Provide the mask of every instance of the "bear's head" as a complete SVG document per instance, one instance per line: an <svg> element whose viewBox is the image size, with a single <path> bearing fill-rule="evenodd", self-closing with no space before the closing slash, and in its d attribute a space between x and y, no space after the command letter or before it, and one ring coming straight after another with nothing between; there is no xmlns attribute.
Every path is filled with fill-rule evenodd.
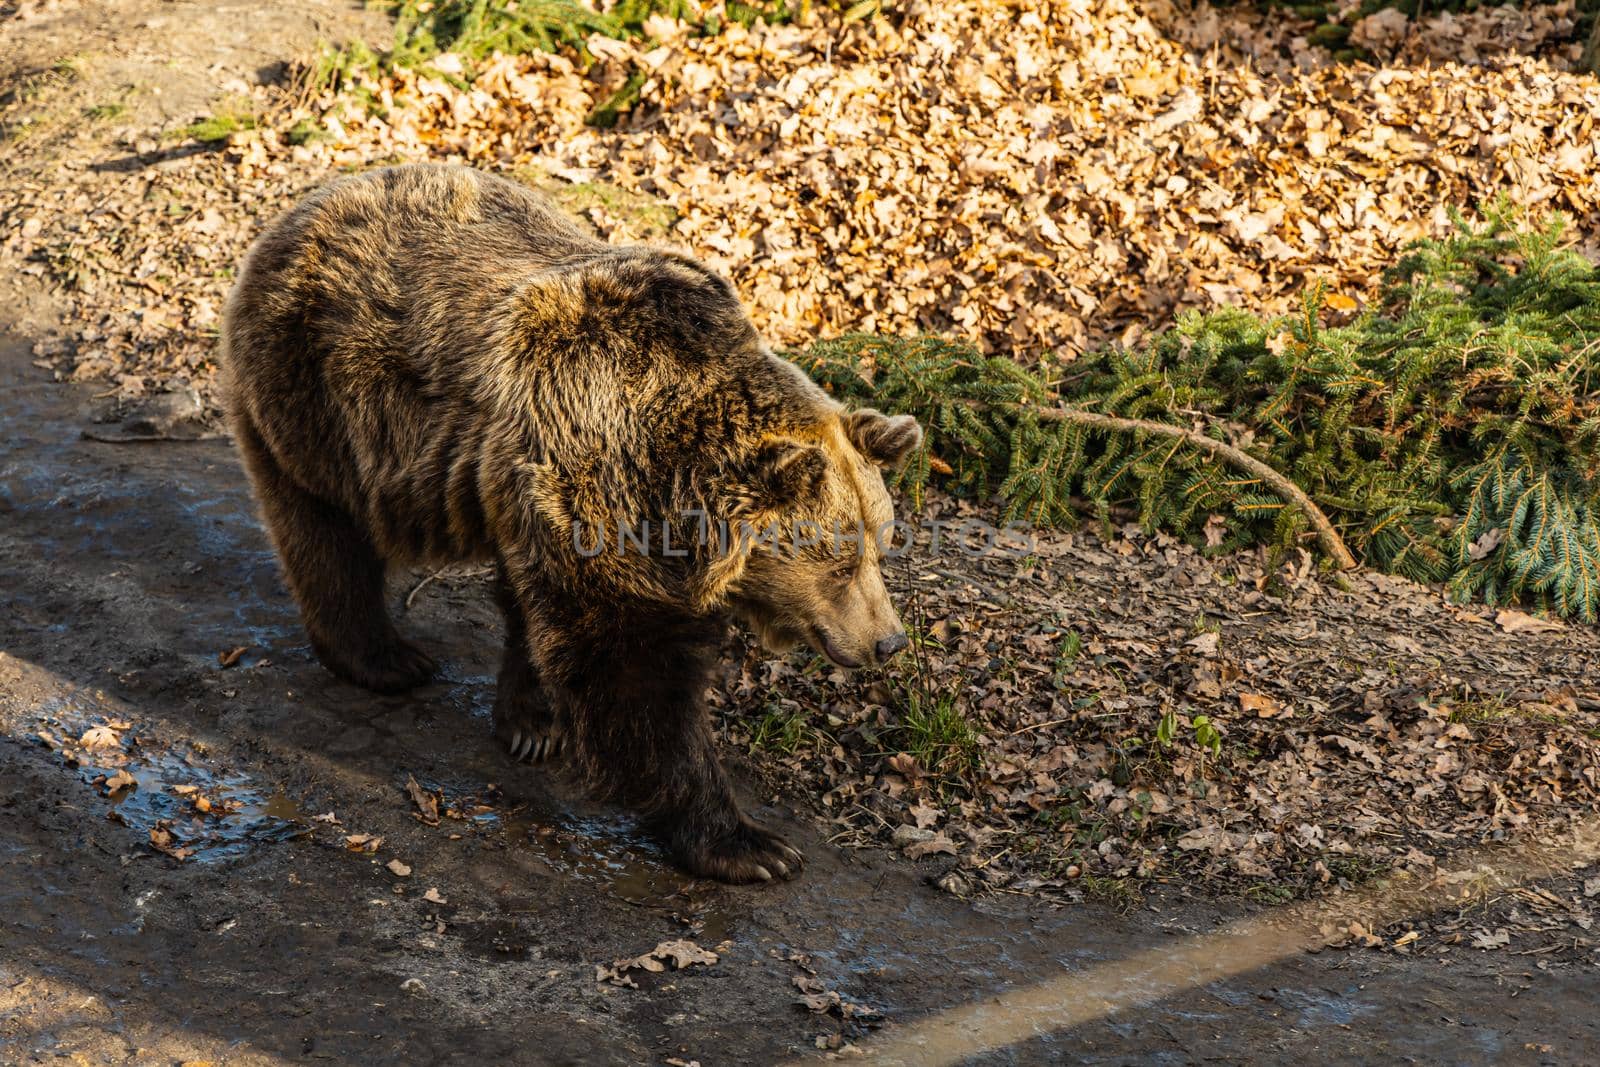
<svg viewBox="0 0 1600 1067"><path fill-rule="evenodd" d="M840 667L855 668L884 662L909 643L887 592L882 571L886 553L894 551L894 511L881 471L897 465L923 442L922 429L911 416L888 416L870 409L847 412L832 409L811 425L765 436L744 464L745 504L736 510L727 561L726 604L775 652L805 643Z"/></svg>

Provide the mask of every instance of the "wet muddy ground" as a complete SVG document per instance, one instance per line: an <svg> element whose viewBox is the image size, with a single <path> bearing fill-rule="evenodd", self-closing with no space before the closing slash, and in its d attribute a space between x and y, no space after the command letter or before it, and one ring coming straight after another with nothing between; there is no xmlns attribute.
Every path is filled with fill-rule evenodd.
<svg viewBox="0 0 1600 1067"><path fill-rule="evenodd" d="M296 1061L574 1063L775 1062L842 1043L866 1054L940 1012L1206 934L1240 912L1239 905L1153 904L1124 915L1094 904L1062 909L1007 895L964 902L925 884L923 868L875 850L844 852L829 845L801 798L776 796L754 768L730 753L744 797L809 854L804 877L770 889L728 889L680 878L619 812L590 805L557 772L511 766L490 741L487 714L500 632L488 591L471 582L433 582L412 599L401 625L444 658L445 681L403 698L378 698L335 680L312 659L227 440L121 445L85 439L93 391L48 382L17 337L0 346L0 1010L0 1062ZM978 1062L1282 1061L1585 1062L1600 1045L1595 969L1491 954L1431 962L1395 953L1301 952L1252 972L981 1055ZM717 954L716 963L625 973L636 987L597 981L595 969L683 938ZM1097 999L1123 1006L1140 979L1122 974ZM424 822L407 782L439 804L438 826ZM396 575L397 609L417 579ZM834 1005L820 1014L799 1001L805 992ZM939 1048L925 1046L911 1058L939 1061Z"/></svg>

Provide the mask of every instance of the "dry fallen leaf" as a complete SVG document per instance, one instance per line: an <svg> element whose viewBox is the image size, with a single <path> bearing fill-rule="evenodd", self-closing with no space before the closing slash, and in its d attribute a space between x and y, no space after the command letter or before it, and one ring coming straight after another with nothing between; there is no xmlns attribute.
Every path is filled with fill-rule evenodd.
<svg viewBox="0 0 1600 1067"><path fill-rule="evenodd" d="M250 646L238 646L218 654L218 663L221 668L226 669L235 666Z"/></svg>
<svg viewBox="0 0 1600 1067"><path fill-rule="evenodd" d="M1508 633L1533 633L1558 631L1564 629L1563 624L1553 619L1538 617L1513 609L1502 609L1495 615L1495 623Z"/></svg>
<svg viewBox="0 0 1600 1067"><path fill-rule="evenodd" d="M896 753L888 758L888 764L891 769L910 778L917 778L920 774L920 768L916 757L907 753Z"/></svg>
<svg viewBox="0 0 1600 1067"><path fill-rule="evenodd" d="M1492 931L1486 930L1480 930L1473 933L1472 938L1473 947L1484 950L1504 947L1510 943L1510 933L1506 928L1502 927Z"/></svg>
<svg viewBox="0 0 1600 1067"><path fill-rule="evenodd" d="M410 876L412 872L412 868L399 859L392 859L385 865L390 872L398 877L406 877Z"/></svg>
<svg viewBox="0 0 1600 1067"><path fill-rule="evenodd" d="M137 788L137 780L125 769L119 769L116 773L104 779L103 784L105 794L110 795L131 787Z"/></svg>
<svg viewBox="0 0 1600 1067"><path fill-rule="evenodd" d="M680 939L661 942L648 953L629 959L616 960L611 965L596 965L596 981L634 988L638 985L628 973L634 969L657 974L670 968L678 970L695 965L713 965L719 961L719 956L689 940Z"/></svg>
<svg viewBox="0 0 1600 1067"><path fill-rule="evenodd" d="M440 821L439 810L439 796L422 788L412 775L408 775L405 790L417 809L414 816L428 825L438 825Z"/></svg>
<svg viewBox="0 0 1600 1067"><path fill-rule="evenodd" d="M159 851L182 862L194 854L193 848L176 846L175 837L171 831L171 823L167 820L161 820L149 830L148 835L151 844Z"/></svg>
<svg viewBox="0 0 1600 1067"><path fill-rule="evenodd" d="M915 804L908 809L913 818L918 829L926 829L936 825L943 814L940 809L924 804Z"/></svg>
<svg viewBox="0 0 1600 1067"><path fill-rule="evenodd" d="M906 846L903 850L904 855L913 860L920 859L930 855L939 853L955 855L958 851L954 843L942 833L929 839L912 843Z"/></svg>
<svg viewBox="0 0 1600 1067"><path fill-rule="evenodd" d="M382 836L366 834L353 834L345 836L344 843L346 848L352 851L368 853L376 852L384 840Z"/></svg>
<svg viewBox="0 0 1600 1067"><path fill-rule="evenodd" d="M1247 713L1253 713L1261 718L1273 718L1283 713L1282 705L1274 698L1265 694L1241 693L1238 698L1241 710Z"/></svg>
<svg viewBox="0 0 1600 1067"><path fill-rule="evenodd" d="M121 743L119 735L110 725L98 725L89 729L83 733L79 739L79 744L92 749L120 747Z"/></svg>
<svg viewBox="0 0 1600 1067"><path fill-rule="evenodd" d="M818 978L813 975L797 975L792 978L792 983L802 994L797 1002L813 1012L820 1014L830 1012L835 1013L845 1020L872 1020L881 1018L881 1012L846 997L835 990L830 989Z"/></svg>
<svg viewBox="0 0 1600 1067"><path fill-rule="evenodd" d="M690 940L681 939L662 942L653 949L651 955L656 958L671 962L675 969L681 969L694 964L709 965L717 963L719 958L716 953L702 948Z"/></svg>

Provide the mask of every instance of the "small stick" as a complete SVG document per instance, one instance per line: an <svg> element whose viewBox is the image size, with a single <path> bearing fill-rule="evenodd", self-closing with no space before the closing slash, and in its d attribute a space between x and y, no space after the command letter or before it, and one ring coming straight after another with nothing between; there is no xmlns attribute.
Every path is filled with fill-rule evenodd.
<svg viewBox="0 0 1600 1067"><path fill-rule="evenodd" d="M1358 564L1329 519L1313 500L1289 479L1269 465L1241 450L1193 430L1167 423L1116 417L1068 407L1030 409L1040 418L1051 421L1075 423L1100 429L1127 433L1144 432L1181 440L1252 474L1266 483L1278 495L1299 509L1310 522L1323 549L1341 570L1354 569Z"/></svg>
<svg viewBox="0 0 1600 1067"><path fill-rule="evenodd" d="M1035 724L1018 729L1006 735L1008 737L1015 737L1028 732L1044 729L1072 721L1070 718L1063 718L1041 723Z"/></svg>
<svg viewBox="0 0 1600 1067"><path fill-rule="evenodd" d="M426 586L445 573L442 567L425 576L409 593L404 601L404 610L409 612L418 593Z"/></svg>

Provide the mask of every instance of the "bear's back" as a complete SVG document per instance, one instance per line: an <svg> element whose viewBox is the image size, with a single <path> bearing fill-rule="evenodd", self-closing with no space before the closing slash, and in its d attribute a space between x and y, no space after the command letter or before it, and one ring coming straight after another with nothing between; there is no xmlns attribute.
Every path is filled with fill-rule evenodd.
<svg viewBox="0 0 1600 1067"><path fill-rule="evenodd" d="M479 333L494 326L495 310L532 275L555 264L603 253L607 246L585 234L543 198L516 183L463 167L415 165L382 169L327 183L274 223L251 250L229 303L228 355L237 369L265 360L278 364L297 355L318 360L350 361L369 371L390 368L428 379L434 359L448 364L465 352L481 350ZM306 341L297 354L278 351L272 340L290 334Z"/></svg>
<svg viewBox="0 0 1600 1067"><path fill-rule="evenodd" d="M463 168L407 165L334 180L275 222L252 248L230 299L223 327L228 404L237 433L257 436L300 487L363 518L372 538L395 557L448 558L481 550L490 503L512 495L490 487L524 459L585 472L598 496L629 509L655 511L691 468L716 464L782 427L811 425L836 406L795 367L765 350L730 285L687 256L649 248L613 248L588 236L538 195L510 181Z"/></svg>

